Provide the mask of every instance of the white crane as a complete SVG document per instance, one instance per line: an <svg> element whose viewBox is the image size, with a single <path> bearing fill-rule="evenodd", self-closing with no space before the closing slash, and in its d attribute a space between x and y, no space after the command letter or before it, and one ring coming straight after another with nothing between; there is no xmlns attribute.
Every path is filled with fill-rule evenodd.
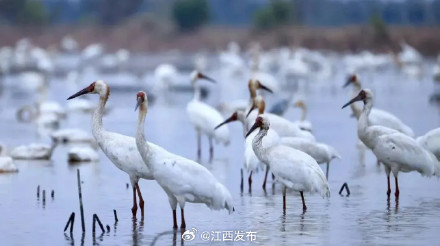
<svg viewBox="0 0 440 246"><path fill-rule="evenodd" d="M375 108L373 108L368 118L369 123L372 125L378 125L393 129L403 133L413 138L414 134L412 129L408 126L403 123L399 118L392 114L386 111ZM352 98L358 94L361 89L361 83L357 75L351 75L348 79L344 86L345 87L351 84L353 85ZM363 110L354 103L350 105L350 106L355 117L356 117L358 120Z"/></svg>
<svg viewBox="0 0 440 246"><path fill-rule="evenodd" d="M11 150L10 155L13 159L30 160L49 160L51 157L54 149L56 145L55 143L52 143L52 145L37 143L31 143L33 144L25 145L21 145L16 147Z"/></svg>
<svg viewBox="0 0 440 246"><path fill-rule="evenodd" d="M392 171L395 178L396 191L394 196L399 197L398 178L398 172L405 172L416 171L425 176L440 175L440 164L436 157L430 152L421 146L412 138L400 132L390 128L378 125L372 125L368 119L373 106L374 100L373 93L368 89L362 89L359 94L343 106L343 108L357 101L364 101L364 106L362 112L359 118L357 127L358 135L361 140L367 147L371 149L379 161L383 163L386 171L388 187L387 194L389 198L391 192L390 185L390 172Z"/></svg>
<svg viewBox="0 0 440 246"><path fill-rule="evenodd" d="M247 115L249 117L248 124L248 130L252 124L254 118L255 120L257 116L263 114L270 119L272 126L271 128L281 137L297 137L309 139L314 141L315 137L308 131L301 130L298 125L284 118L274 114L265 113L265 103L264 99L260 96L256 96L253 101L253 103ZM258 113L251 112L258 107Z"/></svg>
<svg viewBox="0 0 440 246"><path fill-rule="evenodd" d="M293 122L299 126L301 130L303 130L311 132L314 130L310 121L306 120L307 114L307 107L303 100L299 100L295 102L294 107L297 107L301 109L301 116L300 120Z"/></svg>
<svg viewBox="0 0 440 246"><path fill-rule="evenodd" d="M92 148L88 146L75 146L68 151L68 161L72 163L79 162L98 162L99 160L99 156L97 152Z"/></svg>
<svg viewBox="0 0 440 246"><path fill-rule="evenodd" d="M249 190L251 193L252 176L253 172L257 171L265 165L265 164L260 161L255 154L252 147L252 140L254 136L247 138L245 137L247 133L247 119L244 111L240 110L234 112L230 117L220 124L214 128L217 129L226 124L236 121L240 121L242 123L243 131L243 135L245 138L244 166L244 168L249 173L248 182L249 186ZM270 129L267 136L264 138L263 143L264 147L269 147L275 145L279 143L279 137L277 133ZM269 167L265 169L267 170L263 184L263 189L265 190L267 178L267 172L269 171ZM254 133L250 134L253 135Z"/></svg>
<svg viewBox="0 0 440 246"><path fill-rule="evenodd" d="M303 192L320 193L322 197L330 197L330 191L328 183L322 170L317 163L312 157L301 151L282 145L277 145L270 147L263 147L262 142L263 138L267 135L270 125L270 121L267 116L261 115L256 118L254 125L250 129L247 135L247 138L255 129L260 128L258 134L254 137L252 145L255 153L260 160L269 166L277 181L283 185L283 209L286 210L286 188L288 188L300 192L303 205L303 211L307 210Z"/></svg>
<svg viewBox="0 0 440 246"><path fill-rule="evenodd" d="M216 180L216 178L203 166L196 162L171 153L157 145L147 142L145 138L145 119L148 109L148 102L146 92L138 92L137 99L136 109L139 108L139 113L136 137L136 141L137 147L144 162L152 172L156 181L164 190L168 196L170 205L173 212L173 227L177 229L176 208L178 202L181 209L181 229L186 227L184 216L184 207L186 202L195 203L204 203L210 208L215 210L226 209L231 213L234 209L231 195L227 188Z"/></svg>
<svg viewBox="0 0 440 246"><path fill-rule="evenodd" d="M13 159L9 156L5 155L7 154L7 150L5 145L1 144L0 145L0 173L7 173L18 172L18 169L13 162Z"/></svg>
<svg viewBox="0 0 440 246"><path fill-rule="evenodd" d="M341 159L340 155L338 153L332 146L322 143L316 142L312 140L301 138L288 137L284 137L280 139L280 144L282 144L296 149L304 152L314 158L318 164L327 164L326 171L326 177L328 180L329 170L329 165L331 161L336 158Z"/></svg>
<svg viewBox="0 0 440 246"><path fill-rule="evenodd" d="M416 138L416 140L420 145L434 154L439 161L440 159L440 128L436 128L432 130L431 130L424 135Z"/></svg>
<svg viewBox="0 0 440 246"><path fill-rule="evenodd" d="M191 122L194 126L197 134L197 143L198 149L197 154L199 161L201 157L201 135L203 134L207 136L209 140L210 152L210 161L213 157L213 145L212 141L213 139L218 143L222 143L226 146L229 145L230 139L229 133L229 129L225 127L217 131L213 130L217 125L224 121L223 116L214 108L200 101L201 92L197 82L198 79L204 79L212 82L216 82L214 80L201 73L197 71L191 72L191 82L194 89L194 97L187 105L187 113Z"/></svg>
<svg viewBox="0 0 440 246"><path fill-rule="evenodd" d="M112 162L117 167L129 175L132 187L133 187L133 204L132 211L133 217L136 217L137 208L136 197L136 190L139 197L139 206L141 209L141 214L144 218L144 203L138 182L140 178L149 180L153 180L154 178L149 168L146 166L137 150L135 138L112 132L103 129L102 122L102 118L105 110L105 106L110 94L110 88L103 80L97 80L82 90L69 97L67 100L69 100L85 94L99 94L99 103L93 114L92 121L92 132L95 139L99 146L105 154Z"/></svg>

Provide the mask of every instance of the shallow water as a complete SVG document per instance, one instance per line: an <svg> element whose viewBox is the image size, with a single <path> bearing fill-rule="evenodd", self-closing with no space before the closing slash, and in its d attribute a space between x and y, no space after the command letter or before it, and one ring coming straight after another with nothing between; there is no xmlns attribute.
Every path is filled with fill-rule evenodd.
<svg viewBox="0 0 440 246"><path fill-rule="evenodd" d="M386 200L386 177L382 166L377 166L373 154L367 151L364 165L360 164L356 142L356 125L349 109L339 109L349 98L351 89L340 89L345 78L343 73L338 73L328 81L299 86L301 93L307 100L309 111L309 119L313 124L317 140L334 146L344 159L331 162L329 182L332 194L328 200L318 196L306 194L307 212L303 213L299 195L291 191L287 198L287 211L283 213L280 185L269 183L267 193L261 189L264 172L254 175L252 192L248 192L247 173L245 179L244 191L240 192L240 170L243 160L243 140L241 126L237 123L231 124L231 145L215 147L215 160L209 164L207 140L203 139L203 164L231 191L235 204L235 212L229 216L226 211L210 211L205 205L188 203L185 210L187 229L195 228L197 232L194 241L181 241L179 232L173 234L171 213L166 195L154 181L141 181L140 185L145 201L145 218L142 222L138 210L138 218L133 220L131 215L132 195L131 188L127 188L128 176L115 167L100 151L100 163L72 165L67 164L67 151L70 146L57 146L51 161L16 161L20 172L16 174L0 175L0 235L1 245L32 245L37 242L42 245L92 245L168 245L173 244L204 245L201 235L209 235L209 240L224 241L222 237L232 231L233 236L244 235L244 242L226 241L231 244L288 245L296 244L325 245L424 245L438 241L438 232L440 228L440 182L434 178L424 178L416 173L399 174L400 200ZM365 87L371 87L375 93L377 106L392 112L413 128L417 136L439 126L440 118L437 109L427 101L436 88L428 77L420 81L407 79L393 71L385 71L366 76L371 82L364 82ZM196 158L196 136L185 112L185 107L192 95L188 93L171 94L172 102L168 104L157 103L151 106L147 118L146 128L148 140L164 147L170 151L192 159ZM32 94L14 96L6 91L0 99L0 141L10 146L33 142L48 142L47 138L39 136L34 125L15 122L15 110L20 106L31 102ZM113 110L104 118L104 125L106 129L134 136L137 114L133 111L136 91L128 92L112 91L109 103ZM50 98L64 104L66 98L80 88L73 86L67 87L58 79L51 84ZM82 186L86 225L86 234L81 233L76 176L77 168L81 171ZM76 127L90 131L90 115L72 114L62 123L62 127ZM110 225L110 232L101 234L98 227L96 234L92 233L92 216L96 212L104 225ZM62 233L71 211L76 213L74 234ZM226 95L218 95L215 86L209 86L211 93L208 101L213 105ZM337 195L344 181L348 183L351 193L349 197ZM300 113L292 107L285 116L290 119L297 119ZM36 196L37 185L46 190L46 200ZM246 236L248 231L256 234L255 242ZM117 209L119 222L115 223L112 210ZM220 82L227 79L214 71ZM91 101L98 101L95 95L89 95ZM56 193L53 199L49 196L52 189ZM242 90L241 94L246 97L246 92Z"/></svg>

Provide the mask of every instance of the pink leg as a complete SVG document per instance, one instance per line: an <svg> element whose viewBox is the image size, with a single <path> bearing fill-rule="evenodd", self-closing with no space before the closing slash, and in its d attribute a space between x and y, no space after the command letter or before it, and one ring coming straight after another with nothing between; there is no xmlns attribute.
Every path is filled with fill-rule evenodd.
<svg viewBox="0 0 440 246"><path fill-rule="evenodd" d="M173 228L176 229L178 228L177 223L176 211L174 208L173 213Z"/></svg>
<svg viewBox="0 0 440 246"><path fill-rule="evenodd" d="M133 217L136 217L137 208L136 195L136 187L133 187L133 206L131 210L132 210Z"/></svg>
<svg viewBox="0 0 440 246"><path fill-rule="evenodd" d="M141 210L141 215L143 219L144 216L144 202L140 189L138 184L136 184L136 188L139 198L139 206Z"/></svg>
<svg viewBox="0 0 440 246"><path fill-rule="evenodd" d="M181 209L181 222L182 220L181 228L184 228L182 229L186 228L186 225L184 215L184 209Z"/></svg>
<svg viewBox="0 0 440 246"><path fill-rule="evenodd" d="M395 196L397 198L399 198L400 191L399 190L398 183L398 179L396 175L395 178L395 183L396 187Z"/></svg>

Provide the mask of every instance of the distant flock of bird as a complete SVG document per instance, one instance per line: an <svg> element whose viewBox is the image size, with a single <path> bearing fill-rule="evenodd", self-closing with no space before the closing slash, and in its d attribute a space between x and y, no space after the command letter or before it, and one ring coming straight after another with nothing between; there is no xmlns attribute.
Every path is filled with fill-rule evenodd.
<svg viewBox="0 0 440 246"><path fill-rule="evenodd" d="M4 145L0 145L0 172L17 171L12 159L49 159L56 143L82 143L84 147L72 148L69 155L72 160L99 160L95 150L96 144L117 168L128 174L132 185L133 196L132 215L136 217L138 206L144 218L144 200L138 183L139 179L155 180L168 196L173 218L173 228L177 228L177 204L180 208L181 222L180 228L186 228L184 209L186 203L202 203L215 210L226 209L230 214L235 210L231 192L206 168L197 162L172 153L157 145L147 141L148 131L145 121L148 111L148 97L146 92L141 91L136 94L135 107L138 112L136 136L128 136L105 130L102 121L110 94L110 86L104 80L97 80L68 98L71 108L87 112L93 111L92 122L92 137L85 132L75 129L63 129L52 133L53 145L35 144L16 147L9 154ZM291 104L290 100L274 107L268 112L266 108L265 93L274 93L278 86L265 81L256 69L248 83L249 97L230 107L231 115L225 119L219 110L202 101L201 89L198 83L203 80L215 83L214 79L204 74L198 69L190 74L191 84L194 90L193 99L187 104L186 111L197 136L197 156L199 161L202 155L201 137L206 136L209 141L209 159L212 160L214 155L214 143L228 145L230 141L228 123L238 121L242 123L245 150L243 167L249 174L248 180L249 190L252 190L252 175L261 168L266 170L262 188L265 189L269 171L278 183L282 185L283 209L286 209L286 190L289 189L300 193L303 210L307 210L304 193L318 193L323 197L330 197L330 190L328 182L330 163L334 158L342 158L332 146L316 141L311 122L306 120L307 108L305 102L300 99L293 104L303 110L299 121L290 121L282 116L286 106ZM357 133L361 144L373 152L378 162L383 164L387 177L387 196L391 195L390 172L395 178L395 197L399 198L398 173L416 171L425 176L440 176L440 128L435 129L420 137L414 139L414 132L398 118L392 114L374 107L374 96L371 90L362 87L359 76L354 73L348 77L344 86L353 86L352 99L341 108L349 106L357 120ZM43 101L34 106L20 109L17 113L17 118L21 121L35 121L39 124L56 124L60 118L65 117L64 112L54 103ZM96 107L78 97L87 94L98 94L99 102ZM411 47L404 46L404 51L401 55L401 60L418 59ZM230 54L224 54L220 59L227 60L232 67L242 65ZM292 58L297 59L292 67L284 66L284 72L294 68L297 73L301 67L300 58ZM74 42L68 39L63 41L66 47L74 46ZM319 164L327 164L325 175ZM117 57L125 58L127 54L120 51ZM47 62L42 62L42 67L50 67ZM359 101L363 102L363 108L355 103ZM162 72L173 68L162 67ZM96 48L86 53L98 52ZM45 86L38 86L40 90L45 90ZM380 63L377 56L375 62ZM70 103L77 100L78 104Z"/></svg>

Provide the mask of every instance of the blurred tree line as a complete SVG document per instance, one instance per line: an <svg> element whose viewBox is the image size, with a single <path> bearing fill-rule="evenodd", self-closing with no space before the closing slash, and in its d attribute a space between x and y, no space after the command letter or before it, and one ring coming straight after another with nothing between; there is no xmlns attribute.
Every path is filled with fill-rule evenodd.
<svg viewBox="0 0 440 246"><path fill-rule="evenodd" d="M215 25L255 26L259 28L266 28L293 23L312 26L338 26L354 24L367 24L372 22L372 18L377 20L382 19L384 23L402 25L440 25L440 0L409 0L395 1L373 0L347 0L343 1L331 0L159 0L79 0L75 1L65 0L0 0L0 22L10 24L47 24L92 22L107 25L118 24L130 17L146 13L157 13L158 6L166 6L165 17L175 22L176 26L183 30L189 30L194 29L208 22Z"/></svg>

